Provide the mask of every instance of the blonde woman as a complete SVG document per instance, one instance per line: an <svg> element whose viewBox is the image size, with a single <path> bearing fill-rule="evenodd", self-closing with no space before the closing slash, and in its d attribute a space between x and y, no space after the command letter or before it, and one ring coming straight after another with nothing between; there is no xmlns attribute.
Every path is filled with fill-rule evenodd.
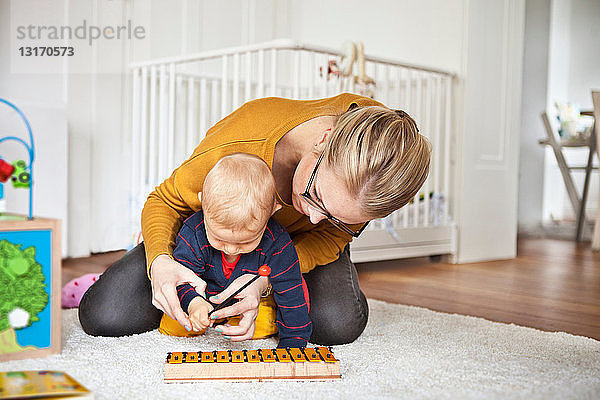
<svg viewBox="0 0 600 400"><path fill-rule="evenodd" d="M182 311L175 287L188 282L200 293L207 284L172 258L175 239L183 220L202 207L197 193L201 192L205 176L220 158L233 153L250 153L262 158L271 169L275 179L278 201L283 207L273 216L288 231L294 242L311 300L310 317L313 323L312 344L331 345L352 342L361 334L367 324L368 308L366 298L359 288L356 270L349 257L348 243L373 219L385 216L407 204L424 182L429 171L431 147L426 138L419 134L415 121L403 111L392 110L369 98L347 93L330 98L304 101L277 98L265 98L248 102L212 127L190 158L150 194L142 212L142 229L144 241L109 268L83 297L78 311L82 327L88 334L102 336L123 336L158 328L163 312L183 325L191 325L188 316ZM234 342L252 338L261 295L266 289L265 282L259 280L240 293L240 302L219 310L217 318L241 315L240 325L223 327L221 333ZM248 280L244 274L218 296L223 300ZM144 301L131 301L132 295L138 296Z"/></svg>

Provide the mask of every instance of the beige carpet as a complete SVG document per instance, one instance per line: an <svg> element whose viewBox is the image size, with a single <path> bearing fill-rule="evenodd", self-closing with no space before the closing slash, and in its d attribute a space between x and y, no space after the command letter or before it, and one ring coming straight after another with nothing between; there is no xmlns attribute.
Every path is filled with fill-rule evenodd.
<svg viewBox="0 0 600 400"><path fill-rule="evenodd" d="M94 392L97 399L175 399L198 398L225 399L361 399L424 398L447 399L571 399L600 399L600 342L564 333L550 333L517 326L491 322L483 319L435 312L425 309L369 300L371 312L369 323L363 335L353 344L333 347L335 354L341 360L343 379L335 382L293 382L233 383L211 382L188 384L162 384L162 366L167 351L195 351L227 348L227 344L214 334L194 339L182 339L163 336L156 331L124 338L95 338L82 333L75 310L64 311L63 354L40 359L0 363L0 370L29 369L54 369L66 371ZM248 342L228 347L234 349L274 347L274 340Z"/></svg>

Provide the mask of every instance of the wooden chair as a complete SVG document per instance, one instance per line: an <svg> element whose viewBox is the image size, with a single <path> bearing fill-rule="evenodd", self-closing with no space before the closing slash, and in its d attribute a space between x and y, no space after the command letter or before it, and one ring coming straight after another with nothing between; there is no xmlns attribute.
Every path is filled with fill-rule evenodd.
<svg viewBox="0 0 600 400"><path fill-rule="evenodd" d="M594 111L594 119L595 119L593 132L591 133L595 135L596 141L599 145L595 147L600 160L600 95L600 91L592 91L592 96ZM595 224L593 236L592 241L592 250L596 251L600 251L600 195L598 201L598 207L595 220ZM600 173L599 175L599 183L600 181Z"/></svg>

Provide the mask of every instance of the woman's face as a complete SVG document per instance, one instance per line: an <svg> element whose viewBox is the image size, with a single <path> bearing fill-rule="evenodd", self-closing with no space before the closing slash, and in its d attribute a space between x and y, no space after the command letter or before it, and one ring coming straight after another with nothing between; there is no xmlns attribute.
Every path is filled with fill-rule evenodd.
<svg viewBox="0 0 600 400"><path fill-rule="evenodd" d="M332 169L327 166L324 161L318 167L315 177L311 185L309 192L312 198L334 217L347 224L358 224L366 222L370 219L360 211L359 203L348 192L341 178L335 175ZM309 217L312 224L316 224L327 217L321 211L311 205L300 195L306 191L308 182L318 160L318 154L311 153L303 156L298 164L293 177L292 184L292 205L299 212Z"/></svg>

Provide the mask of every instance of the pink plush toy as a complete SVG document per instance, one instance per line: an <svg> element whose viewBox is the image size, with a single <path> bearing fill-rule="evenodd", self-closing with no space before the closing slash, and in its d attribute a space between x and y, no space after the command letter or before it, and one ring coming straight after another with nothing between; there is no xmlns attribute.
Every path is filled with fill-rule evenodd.
<svg viewBox="0 0 600 400"><path fill-rule="evenodd" d="M101 274L95 273L90 273L74 279L63 286L61 297L62 299L61 303L63 308L73 308L78 307L81 300L84 294L93 283L98 280L98 279Z"/></svg>

